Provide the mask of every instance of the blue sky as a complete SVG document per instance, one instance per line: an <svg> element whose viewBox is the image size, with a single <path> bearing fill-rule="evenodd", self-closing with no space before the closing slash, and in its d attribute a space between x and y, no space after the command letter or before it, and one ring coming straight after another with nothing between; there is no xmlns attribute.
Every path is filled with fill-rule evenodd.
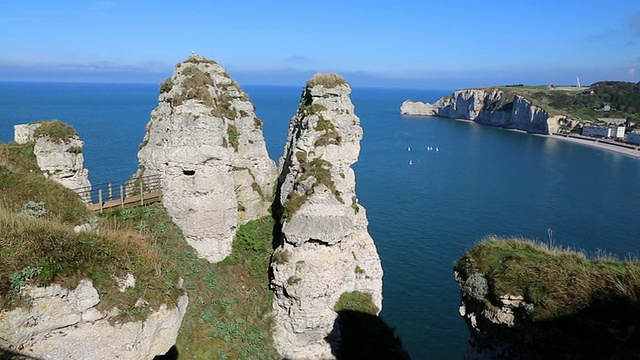
<svg viewBox="0 0 640 360"><path fill-rule="evenodd" d="M602 80L640 81L640 0L555 0L433 1L405 0L385 1L335 0L313 1L233 1L195 0L182 2L157 0L100 1L82 0L21 0L0 2L0 81L137 82L158 83L170 75L175 64L187 58L193 50L224 65L231 75L242 84L300 85L316 72L338 72L355 86L385 86L447 89L508 83L545 84L574 84L578 75L584 84Z"/></svg>

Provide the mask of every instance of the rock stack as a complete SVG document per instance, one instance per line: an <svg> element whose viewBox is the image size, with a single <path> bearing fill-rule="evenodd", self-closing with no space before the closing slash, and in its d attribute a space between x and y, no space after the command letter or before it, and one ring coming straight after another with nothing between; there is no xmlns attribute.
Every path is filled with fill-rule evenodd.
<svg viewBox="0 0 640 360"><path fill-rule="evenodd" d="M19 144L25 144L29 142L34 142L34 152L38 166L46 177L51 179L70 189L89 188L91 184L88 178L88 170L84 168L84 158L82 150L84 144L73 127L56 120L14 125L14 141ZM82 200L90 202L88 190Z"/></svg>
<svg viewBox="0 0 640 360"><path fill-rule="evenodd" d="M164 205L176 224L181 228L188 243L195 248L200 256L211 262L219 262L231 253L231 245L238 225L268 214L276 175L276 167L268 155L262 131L262 121L255 116L253 104L222 66L201 56L191 56L185 61L177 65L172 76L161 87L157 106L153 111L138 155L139 169L135 176L160 174L162 183Z"/></svg>
<svg viewBox="0 0 640 360"><path fill-rule="evenodd" d="M355 191L355 175L351 165L357 161L363 132L349 96L352 89L341 76L333 74L318 74L310 80L303 91L298 111L290 123L288 138L280 165L280 173L274 208L276 217L280 218L281 228L275 241L277 246L272 259L272 286L275 291L274 307L276 324L274 334L276 349L287 359L321 359L333 357L340 341L339 320L336 305L341 296L352 294L364 294L373 309L380 311L382 299L382 269L375 245L367 230L368 223L365 210L358 202Z"/></svg>

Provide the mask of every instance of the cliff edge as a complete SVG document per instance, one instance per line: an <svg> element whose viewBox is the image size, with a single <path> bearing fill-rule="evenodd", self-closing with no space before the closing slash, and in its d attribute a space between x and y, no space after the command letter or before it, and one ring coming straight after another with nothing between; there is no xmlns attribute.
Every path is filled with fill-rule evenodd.
<svg viewBox="0 0 640 360"><path fill-rule="evenodd" d="M136 176L160 174L163 191L163 203L175 223L181 228L188 243L197 250L200 256L212 262L219 262L231 253L231 245L238 225L267 215L271 202L276 174L275 164L268 156L262 130L262 121L256 117L253 106L248 97L230 77L222 66L201 56L191 56L185 61L177 65L172 76L161 87L157 107L152 111L145 135L138 154L139 170Z"/></svg>
<svg viewBox="0 0 640 360"><path fill-rule="evenodd" d="M454 267L456 281L460 284L462 301L460 311L470 330L469 347L465 357L471 359L603 359L638 358L640 354L640 331L637 326L640 320L640 304L637 299L640 292L640 266L635 262L622 262L609 259L589 260L584 254L528 241L490 238L477 244L463 255Z"/></svg>
<svg viewBox="0 0 640 360"><path fill-rule="evenodd" d="M481 89L470 89L456 90L449 96L442 97L433 104L407 100L401 104L401 114L409 115L430 116L469 120L482 124L525 131L530 133L547 134L558 132L559 128L568 123L567 117L562 115L551 115L544 109L521 95L508 93L498 88L485 88Z"/></svg>
<svg viewBox="0 0 640 360"><path fill-rule="evenodd" d="M275 314L274 342L281 355L288 359L319 359L332 358L340 341L340 321L338 313L346 301L360 302L365 311L377 316L382 307L382 269L375 245L367 230L368 223L365 209L358 203L355 191L355 175L351 165L357 161L363 132L349 96L352 89L343 78L334 74L318 74L308 81L302 93L299 109L291 120L284 155L280 162L280 174L273 213L280 219L281 228L276 236L276 247L271 263L272 277L271 284L275 292L274 306Z"/></svg>

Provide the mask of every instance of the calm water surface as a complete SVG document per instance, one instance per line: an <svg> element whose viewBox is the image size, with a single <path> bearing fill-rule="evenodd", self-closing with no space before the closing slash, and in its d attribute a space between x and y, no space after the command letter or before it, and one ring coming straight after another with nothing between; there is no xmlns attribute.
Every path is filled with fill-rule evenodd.
<svg viewBox="0 0 640 360"><path fill-rule="evenodd" d="M359 162L355 165L359 202L367 208L370 232L376 242L384 267L384 307L382 316L397 332L414 359L460 359L465 350L468 333L464 322L458 315L459 291L452 275L453 263L465 250L487 235L518 236L547 241L550 232L556 244L583 249L591 253L601 250L623 257L630 253L637 255L637 206L640 202L640 160L553 139L447 119L400 116L399 105L406 99L433 101L450 91L383 89L353 89L352 98L365 133ZM158 87L154 85L0 83L0 142L12 141L14 124L47 119L59 119L75 127L85 142L85 164L93 184L128 178L137 168L136 153L151 111L156 105ZM302 88L245 86L256 106L258 116L262 118L270 156L277 161L282 154L290 117L295 113Z"/></svg>

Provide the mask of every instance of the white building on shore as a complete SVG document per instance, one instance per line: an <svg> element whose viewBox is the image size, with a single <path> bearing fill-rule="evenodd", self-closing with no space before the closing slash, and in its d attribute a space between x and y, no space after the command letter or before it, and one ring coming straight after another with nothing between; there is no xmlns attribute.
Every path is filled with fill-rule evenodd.
<svg viewBox="0 0 640 360"><path fill-rule="evenodd" d="M607 126L609 127L594 125L584 125L582 129L582 135L592 137L611 138L615 138L624 139L626 127L624 126Z"/></svg>

